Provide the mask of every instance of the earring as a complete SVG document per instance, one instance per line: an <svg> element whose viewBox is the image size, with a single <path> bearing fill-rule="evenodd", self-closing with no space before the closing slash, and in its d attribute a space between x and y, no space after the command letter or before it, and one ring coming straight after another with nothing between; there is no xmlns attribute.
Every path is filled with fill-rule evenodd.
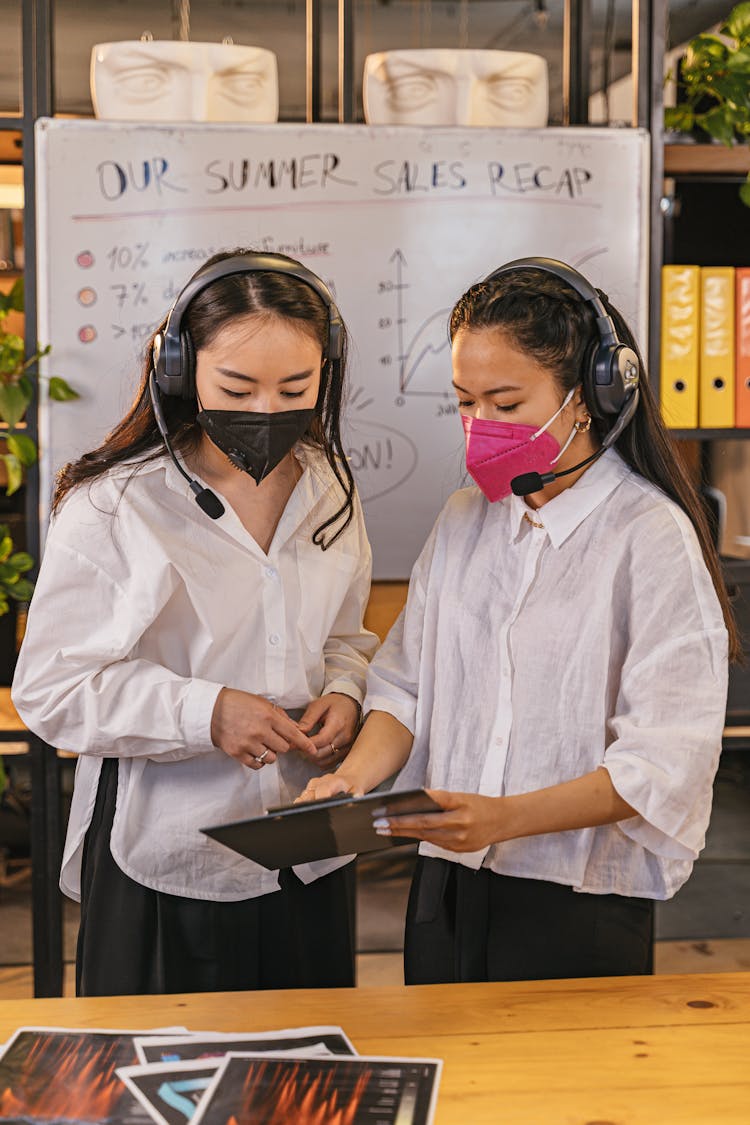
<svg viewBox="0 0 750 1125"><path fill-rule="evenodd" d="M592 420L590 414L587 414L584 421L576 420L574 427L578 433L586 433L590 428Z"/></svg>

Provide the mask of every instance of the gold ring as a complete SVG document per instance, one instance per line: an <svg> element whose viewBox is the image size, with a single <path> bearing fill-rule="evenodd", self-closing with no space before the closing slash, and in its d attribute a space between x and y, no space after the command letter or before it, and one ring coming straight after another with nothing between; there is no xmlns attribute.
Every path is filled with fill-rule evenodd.
<svg viewBox="0 0 750 1125"><path fill-rule="evenodd" d="M256 761L263 764L269 752L267 747L260 756L256 756Z"/></svg>
<svg viewBox="0 0 750 1125"><path fill-rule="evenodd" d="M332 742L330 745L331 750L334 755L337 755L339 752L339 748L338 750Z"/></svg>

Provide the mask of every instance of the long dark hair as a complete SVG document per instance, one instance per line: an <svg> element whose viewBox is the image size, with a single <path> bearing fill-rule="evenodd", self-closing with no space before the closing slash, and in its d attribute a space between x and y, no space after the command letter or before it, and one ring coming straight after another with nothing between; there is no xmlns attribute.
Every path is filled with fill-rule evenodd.
<svg viewBox="0 0 750 1125"><path fill-rule="evenodd" d="M471 287L458 301L451 314L449 328L451 342L460 329L501 328L521 351L529 353L555 376L564 394L580 383L583 366L590 361L593 347L599 339L592 306L562 280L546 271L527 268L506 272L489 282L481 282ZM729 638L730 659L741 659L742 648L704 506L680 459L674 455L671 438L662 420L635 339L621 314L601 291L597 291L615 325L619 339L638 354L640 363L640 400L633 418L615 443L615 448L631 468L658 487L686 513L696 532L704 558L718 596ZM616 416L607 416L604 420L592 422L601 441L614 424ZM593 404L587 402L590 413L594 415Z"/></svg>
<svg viewBox="0 0 750 1125"><path fill-rule="evenodd" d="M181 325L189 331L196 353L209 346L222 328L236 319L251 316L268 316L296 322L320 343L324 356L328 338L329 312L320 295L304 282L288 274L266 270L232 275L216 280L196 295L184 314ZM165 328L165 320L148 340L139 388L130 410L106 437L101 446L65 466L57 476L52 508L56 512L68 492L77 485L95 480L116 465L127 462L135 468L164 455L164 445L155 419L147 382L153 363L154 336ZM353 518L354 480L341 442L340 421L346 369L347 341L345 329L341 361L325 360L315 416L303 440L323 450L344 495L339 509L315 530L311 540L324 551L342 534ZM162 405L172 445L176 451L188 456L196 450L203 432L196 421L198 401L162 395ZM240 249L216 254L203 264L195 276L225 259L254 252ZM276 255L286 262L295 262L284 255ZM325 534L335 525L339 525L328 538Z"/></svg>

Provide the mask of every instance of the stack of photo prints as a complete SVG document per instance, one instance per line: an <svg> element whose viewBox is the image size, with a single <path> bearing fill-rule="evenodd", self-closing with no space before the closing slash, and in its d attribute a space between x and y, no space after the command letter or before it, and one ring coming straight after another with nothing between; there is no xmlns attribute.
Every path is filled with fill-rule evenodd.
<svg viewBox="0 0 750 1125"><path fill-rule="evenodd" d="M229 1034L171 1029L154 1032L30 1027L19 1029L0 1052L0 1122L36 1122L86 1125L226 1125L430 1125L434 1116L442 1060L359 1056L343 1030L337 1027L308 1027L268 1032Z"/></svg>

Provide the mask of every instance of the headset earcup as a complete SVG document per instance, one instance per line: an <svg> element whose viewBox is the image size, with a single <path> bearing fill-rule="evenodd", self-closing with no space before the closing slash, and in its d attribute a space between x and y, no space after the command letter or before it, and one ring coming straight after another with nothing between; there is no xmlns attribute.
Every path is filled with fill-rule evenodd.
<svg viewBox="0 0 750 1125"><path fill-rule="evenodd" d="M639 383L639 361L636 353L626 345L619 345L600 350L595 362L596 401L598 409L605 415L619 414L625 403Z"/></svg>
<svg viewBox="0 0 750 1125"><path fill-rule="evenodd" d="M183 399L193 400L196 395L195 366L196 368L195 351L192 339L188 330L184 328L180 334L180 362L181 366L180 385L180 394Z"/></svg>
<svg viewBox="0 0 750 1125"><path fill-rule="evenodd" d="M328 357L333 361L338 361L342 358L343 346L344 330L342 322L336 312L336 316L330 316L329 323L329 329L327 349L326 349Z"/></svg>
<svg viewBox="0 0 750 1125"><path fill-rule="evenodd" d="M168 393L168 382L165 371L164 352L164 338L162 332L158 332L154 337L152 348L152 365L156 382L162 393Z"/></svg>
<svg viewBox="0 0 750 1125"><path fill-rule="evenodd" d="M601 355L600 341L598 339L590 343L585 353L582 368L582 382L585 402L594 420L601 420L607 412L602 409L600 391L597 383L597 363Z"/></svg>

